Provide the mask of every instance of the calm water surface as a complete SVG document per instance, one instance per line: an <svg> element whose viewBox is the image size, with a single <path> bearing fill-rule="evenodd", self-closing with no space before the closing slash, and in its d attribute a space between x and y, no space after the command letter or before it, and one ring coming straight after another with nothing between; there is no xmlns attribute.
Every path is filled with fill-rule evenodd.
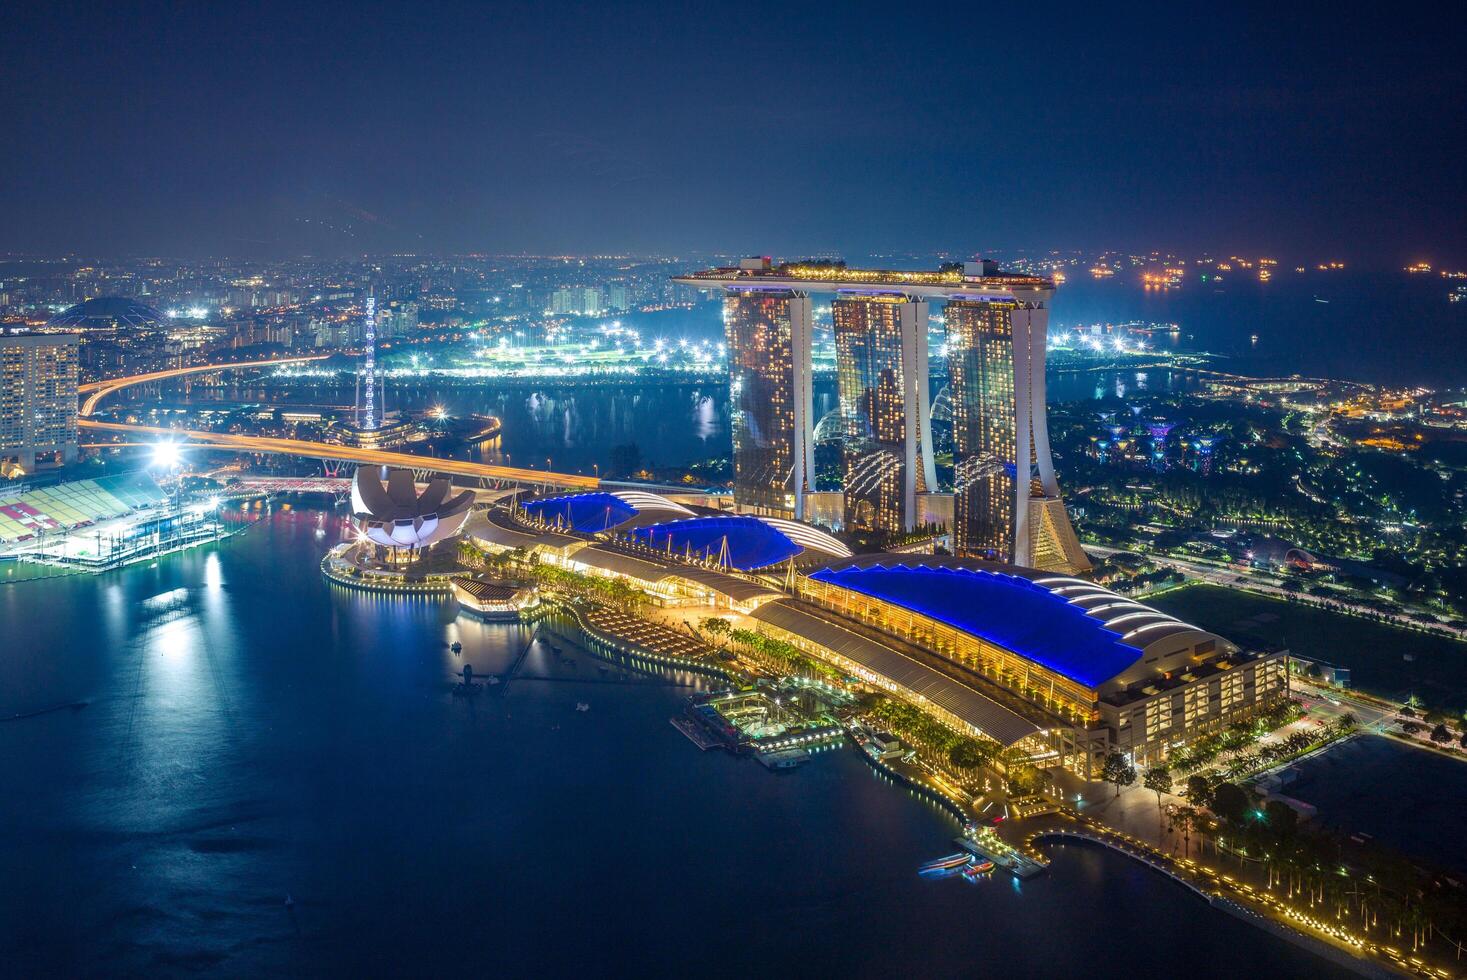
<svg viewBox="0 0 1467 980"><path fill-rule="evenodd" d="M269 512L233 541L118 573L0 586L0 718L83 701L85 705L0 723L0 955L9 973L454 974L786 975L1238 975L1242 971L1330 973L1325 963L1207 908L1174 885L1109 854L1073 847L1060 852L1051 874L1020 886L1001 875L979 885L917 878L918 863L952 851L953 823L941 812L877 776L849 749L830 750L796 773L773 775L750 760L699 751L668 724L686 688L603 683L589 655L569 667L536 644L506 697L454 698L445 685L465 660L481 672L505 669L531 638L526 628L480 625L433 601L376 599L324 583L316 561L343 530L341 515L303 507ZM1157 942L1160 923L1185 934L1185 943Z"/></svg>

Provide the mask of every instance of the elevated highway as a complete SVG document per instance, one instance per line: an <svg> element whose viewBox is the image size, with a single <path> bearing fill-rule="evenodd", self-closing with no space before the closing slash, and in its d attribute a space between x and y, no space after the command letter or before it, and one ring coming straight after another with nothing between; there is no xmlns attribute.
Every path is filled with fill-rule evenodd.
<svg viewBox="0 0 1467 980"><path fill-rule="evenodd" d="M281 454L313 459L385 466L494 482L538 487L588 490L600 487L599 478L557 472L500 466L381 450L373 450L313 441L104 422L89 418L78 418L78 424L83 430L150 438L154 441L185 441L207 448L248 452Z"/></svg>
<svg viewBox="0 0 1467 980"><path fill-rule="evenodd" d="M91 418L101 400L127 387L189 375L321 360L329 355L310 355L243 362L193 366L147 373L85 384L78 389L87 395L79 410L78 427L96 433L114 433L160 441L183 440L213 449L280 454L331 461L388 466L499 483L571 489L595 489L601 484L595 477L500 466L303 440L104 422Z"/></svg>
<svg viewBox="0 0 1467 980"><path fill-rule="evenodd" d="M256 368L326 359L329 355L322 354L269 359L245 362L193 366L163 370L113 379L86 383L78 386L79 393L86 395L79 410L79 414L84 417L92 416L101 400L128 387L190 375L217 372L227 370Z"/></svg>

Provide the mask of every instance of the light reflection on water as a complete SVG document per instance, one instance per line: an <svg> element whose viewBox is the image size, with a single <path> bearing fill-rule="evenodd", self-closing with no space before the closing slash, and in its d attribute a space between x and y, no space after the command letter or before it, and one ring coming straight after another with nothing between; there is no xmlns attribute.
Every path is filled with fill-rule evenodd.
<svg viewBox="0 0 1467 980"><path fill-rule="evenodd" d="M0 945L16 973L365 973L553 975L588 971L650 976L687 973L685 955L668 958L666 935L675 930L679 950L716 954L719 973L765 972L773 961L791 972L958 975L1002 948L1008 975L1093 972L1095 948L1125 948L1128 969L1205 973L1242 970L1259 955L1318 974L1329 972L1243 925L1217 915L1180 947L1148 941L1187 896L1108 855L1076 852L1022 891L919 880L919 863L951 850L952 818L872 771L853 750L832 750L784 776L720 752L701 753L667 723L687 691L676 671L627 683L563 639L536 644L508 692L456 698L450 688L465 661L479 674L507 670L528 643L532 629L455 618L452 607L431 598L374 596L328 584L319 574L321 512L304 507L242 512L259 523L229 542L101 577L70 577L0 590L0 616L12 640L0 661L0 716L85 699L90 706L0 726L0 877ZM1063 922L1067 943L1041 942ZM1200 904L1185 910L1188 921L1211 914Z"/></svg>

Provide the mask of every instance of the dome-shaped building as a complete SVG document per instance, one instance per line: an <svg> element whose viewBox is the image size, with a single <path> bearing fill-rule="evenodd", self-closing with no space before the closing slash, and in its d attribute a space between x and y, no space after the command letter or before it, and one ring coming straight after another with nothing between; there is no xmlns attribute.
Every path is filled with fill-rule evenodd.
<svg viewBox="0 0 1467 980"><path fill-rule="evenodd" d="M162 325L166 319L165 315L154 308L126 297L97 297L82 302L51 318L49 326L86 331L122 329L150 329Z"/></svg>

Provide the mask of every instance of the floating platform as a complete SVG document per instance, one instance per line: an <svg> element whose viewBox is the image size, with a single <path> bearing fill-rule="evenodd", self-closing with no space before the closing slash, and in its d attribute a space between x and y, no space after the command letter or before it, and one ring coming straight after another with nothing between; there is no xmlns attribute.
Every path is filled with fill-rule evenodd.
<svg viewBox="0 0 1467 980"><path fill-rule="evenodd" d="M670 719L670 723L696 745L702 751L726 747L722 741L708 732L699 724L686 717L675 717Z"/></svg>
<svg viewBox="0 0 1467 980"><path fill-rule="evenodd" d="M1036 877L1048 870L1045 866L1010 848L986 848L966 836L953 839L956 844L981 860L990 862L995 866L1003 868L1021 881Z"/></svg>
<svg viewBox="0 0 1467 980"><path fill-rule="evenodd" d="M811 757L809 752L802 748L789 748L771 751L763 751L755 753L756 759L767 768L773 770L785 770L794 768L808 761Z"/></svg>

